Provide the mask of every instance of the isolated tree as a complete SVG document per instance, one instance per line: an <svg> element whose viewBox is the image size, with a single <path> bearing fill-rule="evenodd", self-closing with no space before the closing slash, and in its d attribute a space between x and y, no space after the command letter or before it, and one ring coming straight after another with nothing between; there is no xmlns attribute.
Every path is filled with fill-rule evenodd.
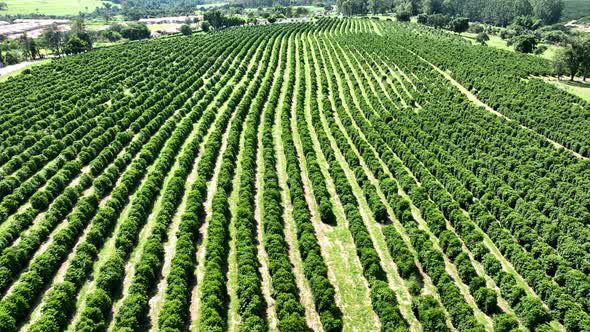
<svg viewBox="0 0 590 332"><path fill-rule="evenodd" d="M180 31L183 35L187 36L192 34L192 30L189 24L184 24L180 27Z"/></svg>
<svg viewBox="0 0 590 332"><path fill-rule="evenodd" d="M87 42L76 35L72 35L65 44L64 47L64 53L69 55L70 54L78 54L83 52L89 49L90 46L89 46Z"/></svg>
<svg viewBox="0 0 590 332"><path fill-rule="evenodd" d="M208 21L203 21L201 24L201 30L204 32L208 32L210 27L210 25Z"/></svg>
<svg viewBox="0 0 590 332"><path fill-rule="evenodd" d="M0 11L2 10L6 10L7 8L7 3L5 2L0 2Z"/></svg>
<svg viewBox="0 0 590 332"><path fill-rule="evenodd" d="M520 35L513 38L512 43L514 46L516 51L523 53L532 53L535 49L538 43L537 39L534 35L530 34L522 34L524 35Z"/></svg>
<svg viewBox="0 0 590 332"><path fill-rule="evenodd" d="M485 32L482 32L478 33L475 39L476 41L482 45L487 45L487 43L490 39L487 33Z"/></svg>
<svg viewBox="0 0 590 332"><path fill-rule="evenodd" d="M581 63L579 48L575 43L571 43L566 45L563 49L559 50L556 56L556 62L559 63L559 66L564 66L566 71L569 75L572 82L576 74L578 73Z"/></svg>
<svg viewBox="0 0 590 332"><path fill-rule="evenodd" d="M450 30L456 33L460 34L466 31L469 27L469 19L464 17L461 17L451 20L449 24Z"/></svg>

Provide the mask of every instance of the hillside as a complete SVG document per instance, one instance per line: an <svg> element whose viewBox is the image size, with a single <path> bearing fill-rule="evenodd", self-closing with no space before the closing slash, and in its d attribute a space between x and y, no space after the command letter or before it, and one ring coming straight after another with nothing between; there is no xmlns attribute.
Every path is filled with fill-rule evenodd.
<svg viewBox="0 0 590 332"><path fill-rule="evenodd" d="M325 18L311 22L225 29L217 32L129 43L55 60L0 83L0 239L0 331L389 331L590 331L590 104L537 78L551 74L551 63L541 58L471 44L460 36L420 26L381 20Z"/></svg>
<svg viewBox="0 0 590 332"><path fill-rule="evenodd" d="M590 16L590 1L586 0L564 0L564 4L562 16L562 21L566 22L583 18Z"/></svg>

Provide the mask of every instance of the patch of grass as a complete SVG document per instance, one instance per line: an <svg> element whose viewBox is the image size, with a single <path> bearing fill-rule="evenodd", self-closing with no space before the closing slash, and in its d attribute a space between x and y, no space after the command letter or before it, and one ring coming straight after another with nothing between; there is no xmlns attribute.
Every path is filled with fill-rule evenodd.
<svg viewBox="0 0 590 332"><path fill-rule="evenodd" d="M7 3L7 9L3 11L0 11L0 15L36 14L52 15L57 16L68 16L77 15L81 12L92 12L97 7L102 8L105 2L101 0L2 0Z"/></svg>
<svg viewBox="0 0 590 332"><path fill-rule="evenodd" d="M489 35L490 40L487 42L487 46L509 51L515 52L514 48L507 45L506 41L498 36L494 35ZM548 44L540 44L539 46L543 45L549 47L546 51L538 56L549 60L553 59L557 51L561 47L557 46ZM475 39L478 34L466 32L460 35L475 45L480 45Z"/></svg>
<svg viewBox="0 0 590 332"><path fill-rule="evenodd" d="M507 46L506 41L505 41L498 36L494 35L489 35L490 40L487 43L488 46L496 48L505 50L514 51L511 47ZM472 42L472 44L476 44L479 45L479 44L475 39L477 35L476 33L464 32L466 33L461 34L464 38Z"/></svg>
<svg viewBox="0 0 590 332"><path fill-rule="evenodd" d="M568 80L557 80L554 78L545 78L544 80L549 83L554 85L559 88L571 93L583 99L588 102L590 102L590 81L585 81L587 82L576 80L572 81Z"/></svg>

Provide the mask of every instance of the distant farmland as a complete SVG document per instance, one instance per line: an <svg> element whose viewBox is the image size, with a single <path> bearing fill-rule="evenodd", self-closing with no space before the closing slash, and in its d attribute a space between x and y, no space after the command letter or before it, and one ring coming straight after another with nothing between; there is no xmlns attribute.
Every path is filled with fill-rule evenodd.
<svg viewBox="0 0 590 332"><path fill-rule="evenodd" d="M311 22L226 29L219 32L120 45L52 61L0 83L0 241L0 331L549 331L590 331L590 288L590 104L541 80L553 70L548 60L467 43L462 37L419 26L378 20L325 18Z"/></svg>
<svg viewBox="0 0 590 332"><path fill-rule="evenodd" d="M36 14L53 15L60 16L77 15L81 12L90 12L94 11L96 7L102 7L105 1L97 0L3 0L3 2L7 3L7 10L0 11L0 15Z"/></svg>

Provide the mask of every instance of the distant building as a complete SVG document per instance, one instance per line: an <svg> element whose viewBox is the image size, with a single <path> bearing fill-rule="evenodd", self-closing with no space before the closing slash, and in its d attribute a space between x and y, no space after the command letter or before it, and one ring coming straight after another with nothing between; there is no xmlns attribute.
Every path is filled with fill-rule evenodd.
<svg viewBox="0 0 590 332"><path fill-rule="evenodd" d="M189 19L194 22L195 18L199 21L202 21L203 17L202 15L193 16L184 16L170 17L150 18L140 19L139 22L144 23L148 25L152 24L164 24L183 23L188 19Z"/></svg>

